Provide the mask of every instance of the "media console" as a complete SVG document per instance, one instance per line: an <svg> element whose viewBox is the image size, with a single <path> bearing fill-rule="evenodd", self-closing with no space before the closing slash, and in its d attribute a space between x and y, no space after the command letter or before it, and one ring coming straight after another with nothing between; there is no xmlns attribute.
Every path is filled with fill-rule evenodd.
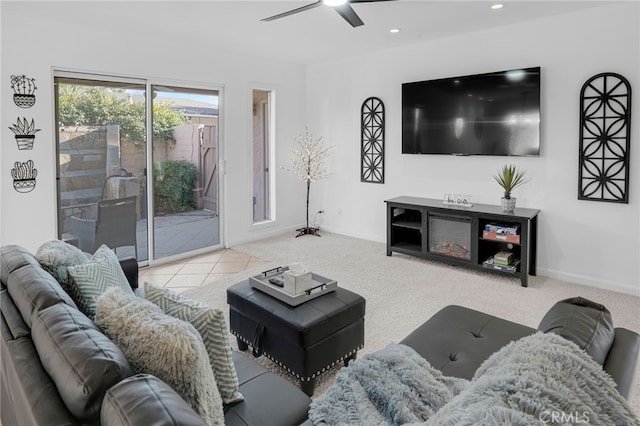
<svg viewBox="0 0 640 426"><path fill-rule="evenodd" d="M536 209L517 208L511 213L503 212L501 206L475 204L471 207L463 207L446 205L440 200L402 196L384 201L387 205L387 255L391 256L393 252L407 254L509 276L519 277L523 287L528 287L528 275L536 275L536 259L537 217L540 211Z"/></svg>

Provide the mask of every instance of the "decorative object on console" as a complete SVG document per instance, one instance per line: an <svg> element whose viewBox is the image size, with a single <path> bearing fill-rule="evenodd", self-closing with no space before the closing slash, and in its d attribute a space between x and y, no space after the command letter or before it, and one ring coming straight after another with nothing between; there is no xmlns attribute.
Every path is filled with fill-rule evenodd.
<svg viewBox="0 0 640 426"><path fill-rule="evenodd" d="M300 148L292 150L295 157L291 159L291 168L282 168L288 171L295 174L298 178L306 182L307 189L306 194L306 226L302 228L297 229L298 233L295 237L298 237L306 234L320 236L318 233L318 228L309 226L309 201L310 187L312 182L328 177L330 174L326 168L325 162L328 156L328 153L332 146L324 147L324 140L322 136L315 138L313 133L309 131L308 124L303 135L300 131L293 139Z"/></svg>
<svg viewBox="0 0 640 426"><path fill-rule="evenodd" d="M24 75L11 75L11 87L14 91L13 99L16 105L22 108L30 108L35 104L36 98L34 93L37 88L35 85L35 79L27 77Z"/></svg>
<svg viewBox="0 0 640 426"><path fill-rule="evenodd" d="M504 166L499 170L498 174L493 176L496 181L504 190L504 197L501 199L502 203L502 208L504 212L513 212L516 204L516 198L511 196L511 192L526 182L524 178L526 171L522 171L518 170L517 166L510 164Z"/></svg>
<svg viewBox="0 0 640 426"><path fill-rule="evenodd" d="M35 134L42 129L35 129L35 122L32 118L30 124L24 116L21 120L18 116L17 122L8 128L15 134L15 137L19 150L29 150L33 149L33 145L35 138Z"/></svg>
<svg viewBox="0 0 640 426"><path fill-rule="evenodd" d="M363 103L361 109L361 182L384 183L384 154L385 132L385 113L383 101L376 97L369 97Z"/></svg>
<svg viewBox="0 0 640 426"><path fill-rule="evenodd" d="M472 195L452 194L444 194L443 204L447 205L451 205L465 207L471 207L474 205L470 201Z"/></svg>
<svg viewBox="0 0 640 426"><path fill-rule="evenodd" d="M33 191L36 186L37 169L33 168L34 164L32 160L28 160L27 162L15 162L11 172L13 180L13 186L16 191L22 193L27 193Z"/></svg>
<svg viewBox="0 0 640 426"><path fill-rule="evenodd" d="M602 73L592 77L583 85L580 95L580 108L579 187L578 199L609 202L628 203L630 130L631 124L631 86L623 76L613 73Z"/></svg>

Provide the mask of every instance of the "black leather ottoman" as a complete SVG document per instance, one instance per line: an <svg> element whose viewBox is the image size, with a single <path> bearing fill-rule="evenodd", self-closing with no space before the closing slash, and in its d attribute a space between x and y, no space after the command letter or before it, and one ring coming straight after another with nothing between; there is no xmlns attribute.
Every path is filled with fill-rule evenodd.
<svg viewBox="0 0 640 426"><path fill-rule="evenodd" d="M251 346L255 356L264 355L297 377L301 383L301 389L310 397L313 393L315 377L339 362L348 363L364 345L364 327L365 299L357 294L342 288L297 306L293 307L251 287L247 279L228 288L227 293L227 301L230 306L230 330L237 338L239 349L244 350Z"/></svg>

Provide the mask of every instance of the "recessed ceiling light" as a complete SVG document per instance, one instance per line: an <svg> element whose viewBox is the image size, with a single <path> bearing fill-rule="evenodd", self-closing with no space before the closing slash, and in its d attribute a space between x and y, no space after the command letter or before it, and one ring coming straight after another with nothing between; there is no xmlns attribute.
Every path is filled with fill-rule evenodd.
<svg viewBox="0 0 640 426"><path fill-rule="evenodd" d="M391 33L398 33L402 30L399 28L393 28L388 31Z"/></svg>
<svg viewBox="0 0 640 426"><path fill-rule="evenodd" d="M496 10L503 8L504 5L502 4L493 4L491 7L491 9Z"/></svg>
<svg viewBox="0 0 640 426"><path fill-rule="evenodd" d="M325 5L334 7L344 5L346 2L346 0L323 0L323 2Z"/></svg>

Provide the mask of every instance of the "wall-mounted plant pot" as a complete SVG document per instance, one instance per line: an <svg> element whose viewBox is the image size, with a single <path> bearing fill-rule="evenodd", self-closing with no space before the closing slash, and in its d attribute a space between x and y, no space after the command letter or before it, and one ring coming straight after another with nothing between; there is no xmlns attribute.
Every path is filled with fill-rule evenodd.
<svg viewBox="0 0 640 426"><path fill-rule="evenodd" d="M512 197L508 199L503 197L502 199L501 197L501 202L502 210L505 212L512 212L515 210L516 202L516 198Z"/></svg>
<svg viewBox="0 0 640 426"><path fill-rule="evenodd" d="M35 189L36 183L36 179L25 179L21 180L14 180L13 184L14 188L17 192L23 193L27 193L33 191L31 190Z"/></svg>
<svg viewBox="0 0 640 426"><path fill-rule="evenodd" d="M15 137L18 147L19 150L32 150L35 138L35 135L16 135Z"/></svg>
<svg viewBox="0 0 640 426"><path fill-rule="evenodd" d="M35 103L36 99L35 95L31 94L22 94L16 93L13 95L14 101L14 103L18 106L22 108L28 108L32 107Z"/></svg>

